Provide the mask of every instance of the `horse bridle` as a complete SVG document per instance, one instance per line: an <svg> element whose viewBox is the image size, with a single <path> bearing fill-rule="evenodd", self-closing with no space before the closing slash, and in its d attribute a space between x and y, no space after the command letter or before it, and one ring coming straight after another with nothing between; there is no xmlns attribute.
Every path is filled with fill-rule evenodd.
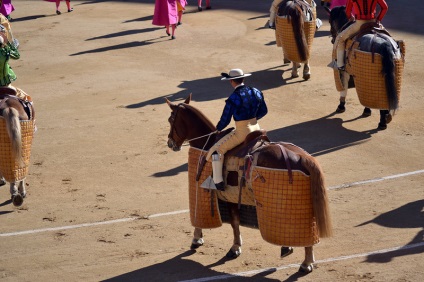
<svg viewBox="0 0 424 282"><path fill-rule="evenodd" d="M177 105L177 108L174 112L174 109L171 113L171 115L168 120L169 121L171 126L169 135L168 136L169 141L172 141L173 144L171 145L175 146L178 144L174 137L175 135L181 144L184 142L185 138L181 138L181 137L178 133L175 126L175 122L177 118L177 115L179 111L183 106L182 103Z"/></svg>
<svg viewBox="0 0 424 282"><path fill-rule="evenodd" d="M171 125L170 132L168 136L168 145L172 145L172 147L176 148L178 143L177 143L174 137L174 134L182 145L186 139L187 138L182 138L178 133L175 126L175 122L177 118L177 115L180 109L184 107L184 103L181 103L177 105L177 109L172 111L170 116L168 120L169 121ZM217 131L213 131L213 132L203 135L187 140L187 142L193 141L201 138L208 137L207 142L206 140L205 147L208 142L210 137L214 134L218 132ZM171 142L172 144L169 143Z"/></svg>

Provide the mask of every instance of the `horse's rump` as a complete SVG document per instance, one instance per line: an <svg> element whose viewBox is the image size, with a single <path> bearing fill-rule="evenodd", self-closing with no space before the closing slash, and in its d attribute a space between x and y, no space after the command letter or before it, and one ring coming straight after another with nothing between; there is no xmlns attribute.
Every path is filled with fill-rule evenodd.
<svg viewBox="0 0 424 282"><path fill-rule="evenodd" d="M310 6L305 3L296 1L283 1L279 6L276 18L276 41L278 47L283 47L283 51L286 58L294 62L302 63L308 60L310 56L310 51L316 29L316 16Z"/></svg>
<svg viewBox="0 0 424 282"><path fill-rule="evenodd" d="M21 139L22 141L21 146L22 162L17 159L13 152L13 145L11 141L10 137L6 128L6 120L2 117L0 117L0 174L9 182L14 182L19 181L25 178L28 173L29 164L30 160L31 148L35 125L35 121L33 120L20 121L21 135Z"/></svg>
<svg viewBox="0 0 424 282"><path fill-rule="evenodd" d="M403 41L395 41L386 35L370 34L365 34L353 40L348 40L346 44L347 52L347 56L346 71L354 77L356 90L361 104L366 107L371 108L389 110L397 110L401 91L401 82L404 66L405 45Z"/></svg>

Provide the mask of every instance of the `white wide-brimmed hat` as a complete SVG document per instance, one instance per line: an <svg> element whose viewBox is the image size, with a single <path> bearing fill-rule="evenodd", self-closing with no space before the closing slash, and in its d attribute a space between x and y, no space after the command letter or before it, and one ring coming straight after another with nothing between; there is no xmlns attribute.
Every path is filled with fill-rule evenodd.
<svg viewBox="0 0 424 282"><path fill-rule="evenodd" d="M232 69L228 72L230 73L221 73L222 78L223 77L221 80L231 80L246 77L252 75L249 73L245 73L240 69Z"/></svg>

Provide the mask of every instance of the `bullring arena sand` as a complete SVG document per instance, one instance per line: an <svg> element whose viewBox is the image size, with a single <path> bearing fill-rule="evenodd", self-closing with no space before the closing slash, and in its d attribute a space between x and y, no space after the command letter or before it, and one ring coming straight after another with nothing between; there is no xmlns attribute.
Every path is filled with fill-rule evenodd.
<svg viewBox="0 0 424 282"><path fill-rule="evenodd" d="M363 109L354 91L349 90L346 113L334 114L338 101L332 71L327 65L331 58L328 17L322 7L318 5L318 15L325 23L314 38L311 61L312 75L310 80L290 79L290 66L282 64L282 50L276 47L274 32L266 27L271 1L212 0L212 10L197 12L196 1L190 0L181 26L176 29L176 40L170 40L163 28L151 25L154 0L115 1L97 0L72 2L75 11L67 14L65 2L61 4L62 16L55 15L54 4L38 0L14 0L12 28L20 43L21 60L9 61L19 78L14 84L29 93L35 102L38 129L34 138L26 198L23 206L16 208L11 203L7 185L0 188L0 281L214 281L218 280L237 281L421 281L424 276L424 187L424 96L423 26L421 14L424 4L422 0L404 1L387 0L390 10L382 22L396 40L404 39L407 45L400 108L385 131L376 130L379 118L376 110L370 118L360 118ZM298 275L297 269L304 256L304 248L296 248L292 256L279 259L279 247L263 241L258 230L241 227L244 242L242 255L233 261L223 257L232 245L232 231L228 223L217 229L204 230L205 245L196 251L189 250L193 229L190 224L188 210L187 169L188 147L173 153L167 146L169 108L163 100L180 101L193 93L192 104L205 113L214 123L218 121L224 101L231 91L230 84L220 81L220 73L236 67L252 73L246 82L263 90L270 112L261 122L271 139L291 142L305 149L317 158L325 173L334 225L334 237L324 239L315 247L316 269L307 276Z"/></svg>

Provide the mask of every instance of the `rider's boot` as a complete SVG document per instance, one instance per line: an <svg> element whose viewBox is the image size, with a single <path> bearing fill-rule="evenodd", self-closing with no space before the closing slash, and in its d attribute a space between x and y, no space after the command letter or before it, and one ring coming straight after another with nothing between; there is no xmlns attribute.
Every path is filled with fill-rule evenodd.
<svg viewBox="0 0 424 282"><path fill-rule="evenodd" d="M224 191L225 189L225 187L222 174L223 166L223 157L220 156L220 154L215 152L215 153L212 154L212 163L213 175L213 179L215 186L218 190Z"/></svg>

